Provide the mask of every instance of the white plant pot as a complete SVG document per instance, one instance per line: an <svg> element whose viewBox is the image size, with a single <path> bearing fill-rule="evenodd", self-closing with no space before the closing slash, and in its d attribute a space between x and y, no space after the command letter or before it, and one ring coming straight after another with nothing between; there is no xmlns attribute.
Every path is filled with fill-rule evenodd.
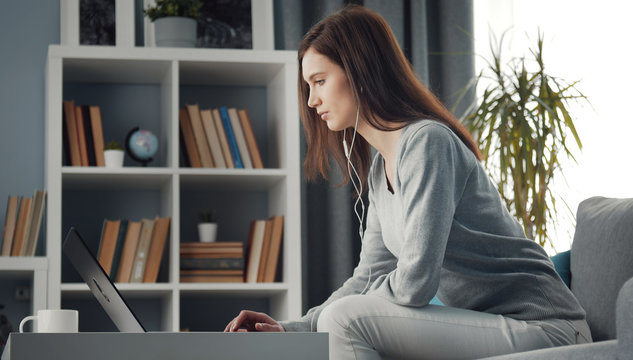
<svg viewBox="0 0 633 360"><path fill-rule="evenodd" d="M165 17L154 20L155 30L155 36L156 46L165 47L195 47L197 38L197 23L195 19L184 17Z"/></svg>
<svg viewBox="0 0 633 360"><path fill-rule="evenodd" d="M198 226L199 238L200 242L214 242L216 241L217 231L217 223L199 223Z"/></svg>
<svg viewBox="0 0 633 360"><path fill-rule="evenodd" d="M122 150L105 150L104 153L105 167L110 168L118 168L123 167L124 157L124 151Z"/></svg>

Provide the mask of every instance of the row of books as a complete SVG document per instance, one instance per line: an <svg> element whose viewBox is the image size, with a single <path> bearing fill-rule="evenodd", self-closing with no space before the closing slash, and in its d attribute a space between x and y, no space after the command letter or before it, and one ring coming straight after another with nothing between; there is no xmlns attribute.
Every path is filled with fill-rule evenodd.
<svg viewBox="0 0 633 360"><path fill-rule="evenodd" d="M180 244L180 282L244 282L244 246L243 242L235 241L226 241L222 242L186 242Z"/></svg>
<svg viewBox="0 0 633 360"><path fill-rule="evenodd" d="M249 283L260 282L273 282L275 281L283 234L284 220L284 216L273 216L268 219L258 219L251 222L248 241L248 256L246 264L245 281Z"/></svg>
<svg viewBox="0 0 633 360"><path fill-rule="evenodd" d="M104 153L104 138L100 106L78 105L72 100L63 100L63 135L64 165L77 166L105 166Z"/></svg>
<svg viewBox="0 0 633 360"><path fill-rule="evenodd" d="M273 216L268 219L256 219L251 222L248 236L246 253L244 249L244 243L239 241L229 241L208 243L196 242L186 242L180 244L180 282L249 282L275 282L283 234L284 216Z"/></svg>
<svg viewBox="0 0 633 360"><path fill-rule="evenodd" d="M197 104L187 105L179 111L181 142L184 146L183 152L188 165L192 167L219 168L264 168L247 110L223 107L212 109L201 109Z"/></svg>
<svg viewBox="0 0 633 360"><path fill-rule="evenodd" d="M97 258L100 264L105 271L114 281L122 283L156 283L161 262L169 233L170 217L157 217L153 219L143 219L139 221L130 221L123 219L114 220L104 219Z"/></svg>
<svg viewBox="0 0 633 360"><path fill-rule="evenodd" d="M46 195L46 190L35 190L33 197L17 196L9 196L8 200L3 233L0 246L1 252L1 256L34 256L36 251L41 226Z"/></svg>

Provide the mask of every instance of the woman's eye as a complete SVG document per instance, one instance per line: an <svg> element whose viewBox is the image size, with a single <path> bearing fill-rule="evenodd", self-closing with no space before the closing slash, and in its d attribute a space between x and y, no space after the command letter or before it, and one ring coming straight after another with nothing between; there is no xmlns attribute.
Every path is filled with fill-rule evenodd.
<svg viewBox="0 0 633 360"><path fill-rule="evenodd" d="M324 84L324 80L317 80L313 83L316 85L322 85Z"/></svg>

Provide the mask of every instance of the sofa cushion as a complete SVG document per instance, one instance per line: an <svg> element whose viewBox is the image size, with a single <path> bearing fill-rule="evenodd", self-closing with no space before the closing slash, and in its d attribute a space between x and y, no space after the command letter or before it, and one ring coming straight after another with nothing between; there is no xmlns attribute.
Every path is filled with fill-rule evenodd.
<svg viewBox="0 0 633 360"><path fill-rule="evenodd" d="M578 208L575 233L572 245L570 262L571 276L571 289L587 313L587 320L591 330L594 341L616 339L615 314L616 300L618 293L624 282L633 276L633 199L618 199L599 197L594 197L581 202Z"/></svg>

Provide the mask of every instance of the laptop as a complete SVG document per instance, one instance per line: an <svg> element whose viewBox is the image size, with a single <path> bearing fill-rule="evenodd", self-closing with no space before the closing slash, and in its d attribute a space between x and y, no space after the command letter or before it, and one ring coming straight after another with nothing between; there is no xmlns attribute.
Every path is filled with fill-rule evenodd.
<svg viewBox="0 0 633 360"><path fill-rule="evenodd" d="M146 331L142 324L129 306L107 274L100 265L96 258L90 251L83 239L75 228L71 227L63 244L63 251L86 283L95 297L119 330L121 332L141 333Z"/></svg>

